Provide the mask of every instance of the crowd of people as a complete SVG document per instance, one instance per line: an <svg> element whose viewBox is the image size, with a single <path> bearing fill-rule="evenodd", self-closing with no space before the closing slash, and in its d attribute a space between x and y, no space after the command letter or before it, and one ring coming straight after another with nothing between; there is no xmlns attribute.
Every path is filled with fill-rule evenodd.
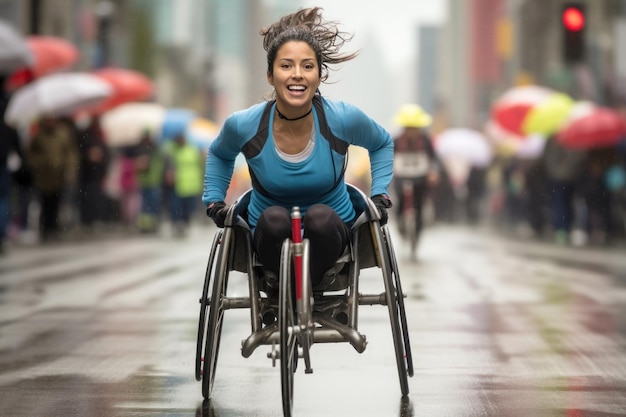
<svg viewBox="0 0 626 417"><path fill-rule="evenodd" d="M412 196L417 217L416 228L418 237L426 222L495 226L498 230L529 238L551 241L561 245L610 245L626 240L626 137L614 145L583 149L573 149L562 144L553 136L542 139L540 151L530 155L495 152L489 164L474 165L468 162L461 175L436 150L437 133L430 132L431 117L415 104L401 106L395 119L401 130L395 140L395 151L393 199L397 203L395 214L400 235L405 235L403 216L405 195ZM406 183L410 184L411 194L406 193Z"/></svg>
<svg viewBox="0 0 626 417"><path fill-rule="evenodd" d="M0 245L4 249L8 239L18 242L24 240L45 243L118 231L157 234L163 222L169 221L176 236L183 236L199 207L204 171L204 152L196 146L187 142L183 131L170 138L162 138L146 130L133 146L110 147L97 114L81 118L42 116L25 134L1 121L2 140L0 144ZM9 98L5 93L0 103L3 111Z"/></svg>
<svg viewBox="0 0 626 417"><path fill-rule="evenodd" d="M538 238L549 238L560 244L583 245L587 244L602 245L614 243L626 238L626 183L625 179L626 159L626 142L622 141L617 146L586 150L572 150L561 145L553 138L549 138L540 157L533 159L512 158L501 162L501 180L492 199L493 204L491 208L501 224L512 226L517 230Z"/></svg>

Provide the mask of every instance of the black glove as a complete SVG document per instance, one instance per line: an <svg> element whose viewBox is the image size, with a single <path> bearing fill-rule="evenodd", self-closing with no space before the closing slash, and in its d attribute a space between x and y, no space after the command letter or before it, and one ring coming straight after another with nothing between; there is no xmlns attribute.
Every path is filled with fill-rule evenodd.
<svg viewBox="0 0 626 417"><path fill-rule="evenodd" d="M371 197L372 202L374 203L378 210L381 218L380 223L381 226L386 224L388 220L388 216L387 209L392 207L392 203L390 199L387 195L383 194L379 194Z"/></svg>
<svg viewBox="0 0 626 417"><path fill-rule="evenodd" d="M224 228L224 224L229 208L225 203L221 201L216 201L218 202L213 202L208 205L206 212L208 217L210 217L219 228Z"/></svg>

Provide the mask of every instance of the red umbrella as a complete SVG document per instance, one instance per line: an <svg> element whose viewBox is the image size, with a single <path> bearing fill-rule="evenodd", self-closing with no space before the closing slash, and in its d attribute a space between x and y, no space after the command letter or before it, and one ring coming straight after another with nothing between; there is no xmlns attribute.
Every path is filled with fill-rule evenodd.
<svg viewBox="0 0 626 417"><path fill-rule="evenodd" d="M62 38L50 36L45 36L31 35L26 37L26 42L34 58L31 66L19 69L7 80L6 88L15 89L24 85L33 80L49 74L71 68L79 59L79 51L77 47L70 42Z"/></svg>
<svg viewBox="0 0 626 417"><path fill-rule="evenodd" d="M524 86L514 87L508 90L493 103L491 110L491 118L500 126L507 131L521 137L527 136L523 129L523 124L530 111L541 103L544 102L556 92L548 88L535 85L526 85Z"/></svg>
<svg viewBox="0 0 626 417"><path fill-rule="evenodd" d="M99 106L96 112L103 112L125 103L147 100L153 96L154 92L154 83L146 76L139 72L128 69L112 67L108 67L93 71L93 73L108 82L113 88L114 94Z"/></svg>
<svg viewBox="0 0 626 417"><path fill-rule="evenodd" d="M626 136L626 120L617 112L607 107L599 106L589 102L577 102L572 110L569 118L561 130L557 133L556 138L560 143L569 148L576 149L587 149L614 146Z"/></svg>

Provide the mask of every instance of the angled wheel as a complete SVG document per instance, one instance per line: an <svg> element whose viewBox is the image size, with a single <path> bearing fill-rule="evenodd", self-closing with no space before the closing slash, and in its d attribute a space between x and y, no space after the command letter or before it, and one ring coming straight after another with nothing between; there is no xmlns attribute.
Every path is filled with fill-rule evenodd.
<svg viewBox="0 0 626 417"><path fill-rule="evenodd" d="M387 225L380 228L375 226L375 238L379 244L378 246L380 251L381 267L386 295L387 304L388 308L392 335L401 390L403 397L409 394L408 380L408 367L405 358L405 347L402 327L400 323L398 299L403 295L398 293L394 280L389 251L385 249L386 246L383 241L382 230L387 231Z"/></svg>
<svg viewBox="0 0 626 417"><path fill-rule="evenodd" d="M221 237L221 231L216 233L212 244L206 270L202 294L199 300L200 304L200 310L198 328L195 365L195 377L198 382L202 379L202 368L204 341L204 337L207 327L207 323L206 316L208 312L210 300L209 297L209 291L211 288L213 273L213 267L217 251L218 244Z"/></svg>
<svg viewBox="0 0 626 417"><path fill-rule="evenodd" d="M279 286L279 334L280 352L281 386L283 410L284 417L291 417L293 405L293 385L298 356L297 338L294 329L296 322L296 310L293 295L293 287L291 269L291 257L290 242L287 238L283 244L281 255L281 266Z"/></svg>
<svg viewBox="0 0 626 417"><path fill-rule="evenodd" d="M205 344L204 357L204 364L202 378L202 394L205 399L209 399L212 391L219 351L224 313L224 307L223 300L226 295L229 253L233 232L231 228L226 228L223 232L217 258L213 283L212 294L210 302Z"/></svg>
<svg viewBox="0 0 626 417"><path fill-rule="evenodd" d="M383 230L384 237L387 243L387 248L396 290L398 311L404 344L405 356L408 376L413 377L414 373L413 362L408 329L408 325L404 302L404 293L402 289L401 278L399 273L399 269L396 256L392 241L391 241L388 228L384 225Z"/></svg>

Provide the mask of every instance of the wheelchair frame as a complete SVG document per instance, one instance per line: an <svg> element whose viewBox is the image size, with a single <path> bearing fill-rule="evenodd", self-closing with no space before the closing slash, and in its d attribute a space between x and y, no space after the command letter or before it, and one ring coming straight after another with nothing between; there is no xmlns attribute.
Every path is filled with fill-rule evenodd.
<svg viewBox="0 0 626 417"><path fill-rule="evenodd" d="M250 308L251 333L242 343L241 352L243 357L248 357L261 345L271 346L269 357L274 365L280 360L283 413L285 417L291 417L293 409L293 378L299 357L304 359L305 373L312 373L309 349L313 344L348 342L361 354L366 348L366 337L358 331L358 306L363 305L386 305L388 309L402 397L409 394L408 377L414 374L404 301L398 265L387 225L380 226L378 210L370 199L356 187L346 184L357 213L357 219L353 225L351 242L333 268L326 273L320 288L312 288L307 267L302 268L302 296L296 299L293 289L294 279L292 266L298 257L304 266L308 265L309 245L307 238L297 243L297 238L285 239L281 252L281 270L278 279L278 304L273 297L267 297L267 288L263 288L264 272L254 253L250 228L244 219L251 191L244 193L230 208L223 229L218 230L214 237L206 269L200 306L195 365L195 379L202 382L202 394L207 401L210 397L215 376L225 310ZM385 292L378 294L359 294L360 270L377 266L382 272ZM228 297L227 292L229 274L234 271L248 274L249 297Z"/></svg>

